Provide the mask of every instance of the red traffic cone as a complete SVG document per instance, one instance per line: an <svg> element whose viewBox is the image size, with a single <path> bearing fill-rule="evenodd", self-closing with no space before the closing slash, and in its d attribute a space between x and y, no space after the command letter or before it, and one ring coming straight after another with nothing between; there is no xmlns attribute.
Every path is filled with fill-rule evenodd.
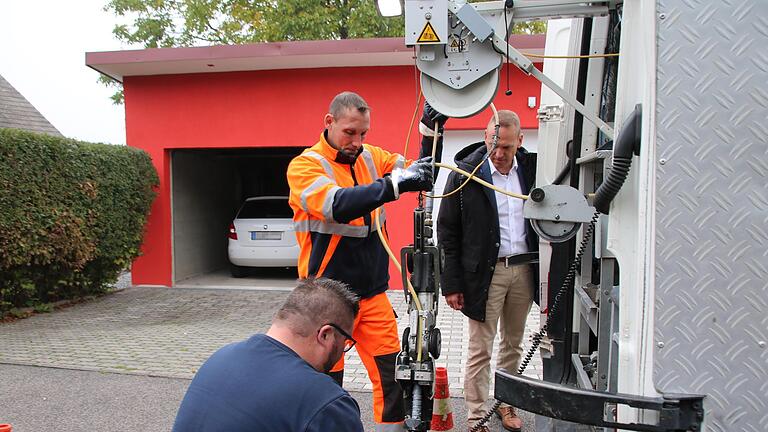
<svg viewBox="0 0 768 432"><path fill-rule="evenodd" d="M0 424L0 432L12 432L12 426L9 424Z"/></svg>
<svg viewBox="0 0 768 432"><path fill-rule="evenodd" d="M449 389L447 377L447 369L444 367L436 367L435 390L433 410L433 414L431 422L431 430L438 431L448 431L452 430L454 426L452 408L450 400Z"/></svg>

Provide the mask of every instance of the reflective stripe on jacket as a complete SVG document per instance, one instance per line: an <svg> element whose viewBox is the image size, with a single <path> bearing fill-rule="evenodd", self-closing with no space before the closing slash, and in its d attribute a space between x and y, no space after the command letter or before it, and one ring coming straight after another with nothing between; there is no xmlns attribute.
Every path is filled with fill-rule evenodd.
<svg viewBox="0 0 768 432"><path fill-rule="evenodd" d="M394 168L405 166L406 162L402 156L365 143L360 153L353 161L340 156L338 151L329 145L323 133L317 143L292 160L288 167L287 176L290 192L289 202L294 212L294 224L300 251L298 267L300 277L323 276L345 282L362 298L367 298L386 290L388 285L388 257L375 231L373 210L385 203L395 199L391 181L388 175ZM383 228L387 216L382 208L379 218Z"/></svg>

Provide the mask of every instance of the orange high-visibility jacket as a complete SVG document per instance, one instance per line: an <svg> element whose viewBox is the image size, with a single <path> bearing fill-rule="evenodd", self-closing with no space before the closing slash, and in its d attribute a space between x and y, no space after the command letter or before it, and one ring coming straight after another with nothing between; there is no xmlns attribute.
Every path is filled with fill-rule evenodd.
<svg viewBox="0 0 768 432"><path fill-rule="evenodd" d="M369 298L388 289L388 256L375 231L374 210L383 204L396 199L389 174L393 169L405 167L406 161L402 156L365 143L355 160L347 157L329 145L324 132L317 143L292 160L288 167L287 176L290 192L289 202L294 212L294 226L300 250L298 268L300 277L321 276L345 282L362 298ZM382 207L379 221L384 229L385 215Z"/></svg>

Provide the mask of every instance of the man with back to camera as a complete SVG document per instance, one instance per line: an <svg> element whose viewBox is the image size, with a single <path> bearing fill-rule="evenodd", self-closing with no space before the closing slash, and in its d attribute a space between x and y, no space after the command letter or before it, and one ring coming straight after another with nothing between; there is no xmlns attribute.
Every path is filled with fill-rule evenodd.
<svg viewBox="0 0 768 432"><path fill-rule="evenodd" d="M464 313L469 319L469 343L464 385L465 399L470 430L485 414L484 406L489 394L490 362L497 323L501 321L501 339L497 367L516 372L520 362L525 324L534 296L536 267L531 263L537 258L538 239L529 222L522 217L523 201L497 192L470 180L461 191L443 199L440 205L437 228L438 240L445 253L445 264L442 275L442 291L449 306ZM528 194L535 180L536 158L521 147L523 137L518 116L513 111L503 110L498 112L500 126L497 147L486 162L478 169L476 176L502 189L520 194ZM493 117L485 130L485 141L473 144L460 151L455 158L456 165L471 173L491 149L495 126ZM520 431L523 423L510 406L502 405L497 412L505 429L512 431ZM466 178L452 171L446 184L445 193L455 190ZM488 431L487 425L478 431Z"/></svg>
<svg viewBox="0 0 768 432"><path fill-rule="evenodd" d="M189 387L179 409L173 428L173 432L236 432L257 431L292 432L363 431L358 403L326 373L356 341L350 336L359 308L358 298L343 283L323 278L301 280L277 312L267 333L255 335L244 341L225 346L212 355L200 368Z"/></svg>
<svg viewBox="0 0 768 432"><path fill-rule="evenodd" d="M334 97L324 118L324 129L317 143L292 160L287 171L290 194L289 202L294 211L294 225L300 249L298 268L300 277L323 276L347 283L360 298L360 310L352 335L358 342L356 348L372 382L375 431L403 431L404 407L401 388L394 378L395 360L401 348L395 315L386 293L389 279L388 256L376 232L374 210L408 192L432 190L431 158L423 158L409 165L402 156L363 142L370 127L370 109L364 99L352 92L343 92ZM343 357L330 373L341 386L343 379ZM386 234L385 215L382 208L380 215L382 230Z"/></svg>

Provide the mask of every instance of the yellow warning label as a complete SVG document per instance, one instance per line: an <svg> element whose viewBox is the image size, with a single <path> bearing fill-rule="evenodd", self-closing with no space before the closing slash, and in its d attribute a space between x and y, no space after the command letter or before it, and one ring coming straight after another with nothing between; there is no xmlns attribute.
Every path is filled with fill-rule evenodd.
<svg viewBox="0 0 768 432"><path fill-rule="evenodd" d="M430 22L427 22L418 39L417 38L417 43L434 42L441 42Z"/></svg>

